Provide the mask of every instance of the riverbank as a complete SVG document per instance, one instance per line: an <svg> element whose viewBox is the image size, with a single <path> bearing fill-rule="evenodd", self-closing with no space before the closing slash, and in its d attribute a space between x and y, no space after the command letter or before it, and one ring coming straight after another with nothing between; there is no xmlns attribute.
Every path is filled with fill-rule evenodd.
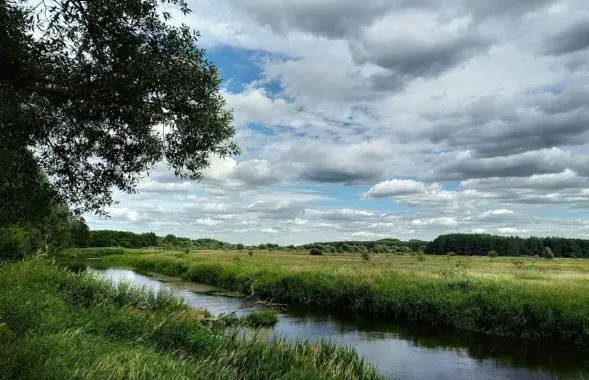
<svg viewBox="0 0 589 380"><path fill-rule="evenodd" d="M214 252L198 251L193 253L140 250L126 250L123 255L107 256L101 260L107 266L123 266L179 277L189 281L203 283L248 293L252 286L258 295L292 303L317 306L334 310L343 310L402 320L421 321L433 325L445 325L460 329L528 339L561 341L581 345L589 345L589 264L583 260L563 259L551 260L528 258L503 258L436 256L423 257L374 255L370 262L344 255L314 257L302 254L284 253L255 253L251 256L243 252Z"/></svg>
<svg viewBox="0 0 589 380"><path fill-rule="evenodd" d="M47 263L37 262L22 262L3 265L0 269L0 378L21 379L107 378L112 379L186 379L246 379L374 379L378 378L374 369L359 359L354 351L323 344L288 343L281 341L244 340L218 334L202 324L206 312L189 308L178 298L167 292L155 293L98 279L87 273L76 274Z"/></svg>

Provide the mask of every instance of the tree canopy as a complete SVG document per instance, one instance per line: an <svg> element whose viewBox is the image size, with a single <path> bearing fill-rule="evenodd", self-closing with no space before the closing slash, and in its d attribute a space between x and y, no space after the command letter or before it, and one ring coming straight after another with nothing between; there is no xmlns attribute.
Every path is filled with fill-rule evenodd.
<svg viewBox="0 0 589 380"><path fill-rule="evenodd" d="M171 26L168 6L185 14L189 12L185 0L92 0L42 0L38 3L24 0L0 0L0 154L0 202L12 206L11 220L17 221L38 204L48 199L46 192L53 191L56 198L77 210L101 213L113 202L113 188L132 193L142 175L152 169L156 163L164 160L177 176L199 179L201 170L207 166L211 155L225 156L239 153L238 147L230 140L234 133L231 114L219 93L220 80L215 66L205 59L205 52L196 46L198 34L185 25ZM41 170L49 177L50 188L38 176Z"/></svg>

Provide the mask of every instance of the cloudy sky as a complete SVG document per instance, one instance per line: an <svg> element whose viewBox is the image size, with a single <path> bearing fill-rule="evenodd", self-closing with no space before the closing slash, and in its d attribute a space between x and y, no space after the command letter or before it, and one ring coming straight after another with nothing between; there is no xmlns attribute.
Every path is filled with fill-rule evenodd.
<svg viewBox="0 0 589 380"><path fill-rule="evenodd" d="M110 219L87 216L91 228L145 231L191 237L211 237L233 242L295 244L318 240L372 239L388 237L428 239L447 232L484 232L509 235L558 235L589 238L589 20L585 1L440 0L189 0L193 13L186 17L177 16L175 22L185 22L201 32L200 46L208 49L208 58L220 68L227 105L235 111L236 140L244 152L241 156L223 160L215 159L199 184L176 179L164 166L157 169L141 185L138 195L117 194L118 205L109 209Z"/></svg>

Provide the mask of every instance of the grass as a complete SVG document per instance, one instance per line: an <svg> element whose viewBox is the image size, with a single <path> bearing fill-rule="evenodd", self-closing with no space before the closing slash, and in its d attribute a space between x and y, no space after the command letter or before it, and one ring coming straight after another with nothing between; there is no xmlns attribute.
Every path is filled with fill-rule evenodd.
<svg viewBox="0 0 589 380"><path fill-rule="evenodd" d="M307 253L257 253L252 256L236 251L201 251L181 256L176 253L145 250L126 250L124 255L103 257L103 263L110 266L126 266L183 278L190 281L219 286L248 293L252 284L257 294L286 302L310 305L336 310L344 310L400 320L422 321L432 325L445 325L466 330L531 339L563 341L580 345L589 345L589 261L581 259L504 258L443 256L428 256L424 261L419 256L373 255L370 262L348 255L311 256Z"/></svg>
<svg viewBox="0 0 589 380"><path fill-rule="evenodd" d="M279 341L269 342L256 338L242 338L237 333L230 336L223 335L201 323L207 312L187 307L179 298L167 292L154 293L125 284L115 285L111 282L98 279L87 273L76 274L47 263L34 261L2 265L0 269L0 378L7 379L275 379L378 379L374 369L360 360L354 351L322 343L316 345Z"/></svg>
<svg viewBox="0 0 589 380"><path fill-rule="evenodd" d="M103 248L76 248L64 250L57 253L57 256L74 259L77 258L97 258L110 255L121 255L126 251L122 248L118 247L105 247Z"/></svg>
<svg viewBox="0 0 589 380"><path fill-rule="evenodd" d="M257 327L267 326L271 326L275 325L278 321L278 315L276 311L269 309L261 310L254 311L250 313L244 317L244 323L247 325Z"/></svg>

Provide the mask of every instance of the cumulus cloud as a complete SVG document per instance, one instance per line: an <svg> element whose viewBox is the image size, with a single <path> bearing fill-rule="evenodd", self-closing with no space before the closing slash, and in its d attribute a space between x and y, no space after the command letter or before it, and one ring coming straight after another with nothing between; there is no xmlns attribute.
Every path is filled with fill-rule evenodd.
<svg viewBox="0 0 589 380"><path fill-rule="evenodd" d="M427 189L424 183L412 180L398 179L394 179L392 180L388 180L377 184L370 188L370 190L364 194L364 198L376 198L391 197L401 195L406 195L422 193L426 193Z"/></svg>
<svg viewBox="0 0 589 380"><path fill-rule="evenodd" d="M583 215L589 207L589 51L585 2L579 0L481 1L455 0L444 1L226 0L198 0L190 5L199 11L173 22L186 22L202 32L201 46L208 48L224 79L222 94L235 115L236 138L243 151L242 157L213 158L199 183L176 177L163 166L154 169L139 186L140 194L118 194L109 220L88 216L92 228L115 228L247 242L303 243L315 240L370 239L385 237L430 238L446 232L477 232L526 235L541 234L589 237L589 227ZM244 65L249 70L234 70Z"/></svg>

